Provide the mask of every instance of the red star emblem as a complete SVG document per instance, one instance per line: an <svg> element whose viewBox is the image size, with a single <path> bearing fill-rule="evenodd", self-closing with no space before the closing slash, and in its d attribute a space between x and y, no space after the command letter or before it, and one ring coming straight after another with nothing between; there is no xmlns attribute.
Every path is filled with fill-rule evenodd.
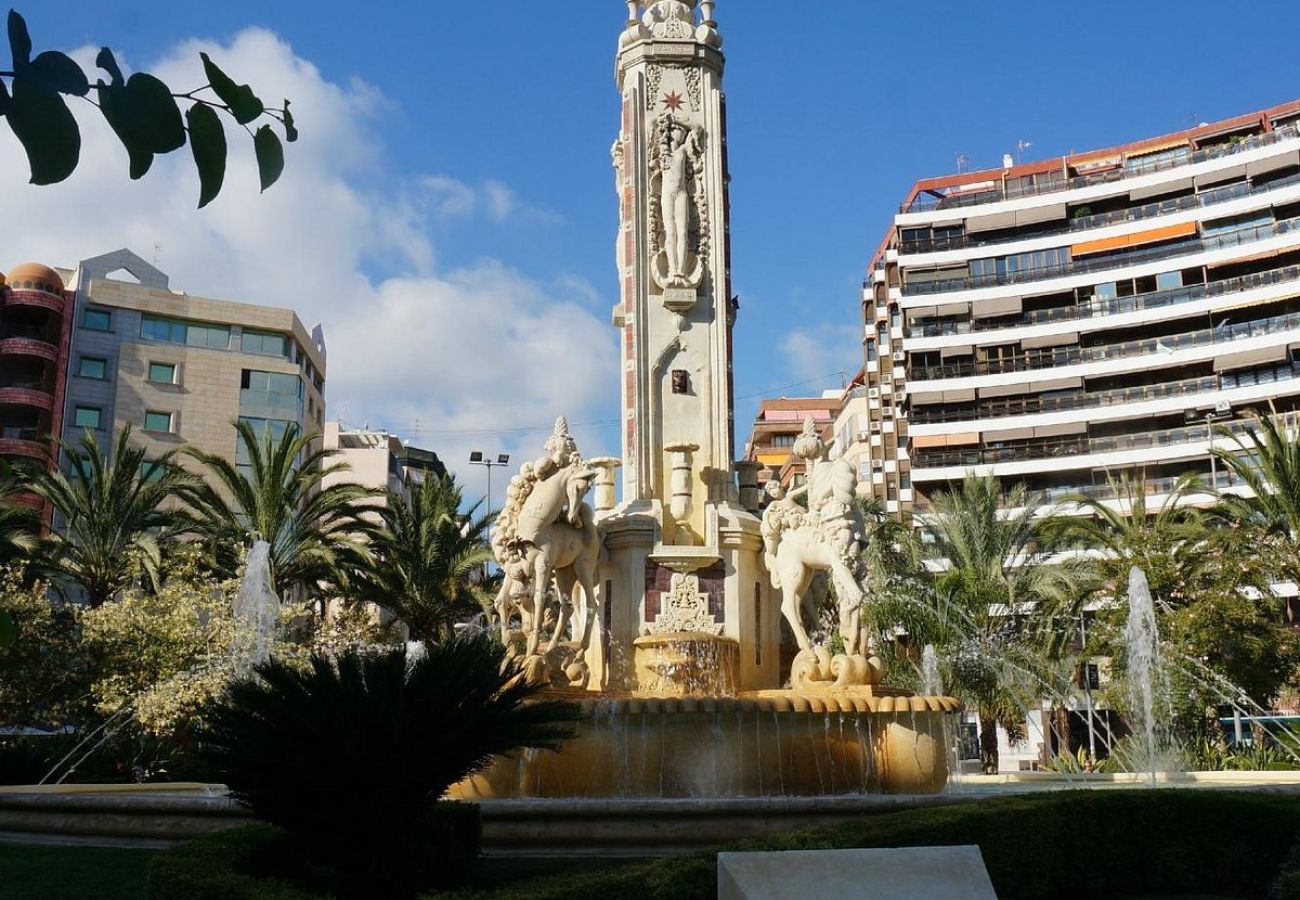
<svg viewBox="0 0 1300 900"><path fill-rule="evenodd" d="M662 101L666 108L673 111L679 110L683 104L684 98L674 91L673 93L665 94Z"/></svg>

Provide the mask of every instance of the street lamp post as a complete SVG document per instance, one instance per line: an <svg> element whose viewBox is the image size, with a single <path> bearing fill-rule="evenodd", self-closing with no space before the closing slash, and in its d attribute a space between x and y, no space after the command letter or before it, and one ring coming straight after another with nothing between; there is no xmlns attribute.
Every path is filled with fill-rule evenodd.
<svg viewBox="0 0 1300 900"><path fill-rule="evenodd" d="M471 452L469 463L484 466L487 470L487 508L490 513L492 504L491 471L493 467L503 467L509 464L510 457L507 453L498 453L494 462L487 454L477 450Z"/></svg>

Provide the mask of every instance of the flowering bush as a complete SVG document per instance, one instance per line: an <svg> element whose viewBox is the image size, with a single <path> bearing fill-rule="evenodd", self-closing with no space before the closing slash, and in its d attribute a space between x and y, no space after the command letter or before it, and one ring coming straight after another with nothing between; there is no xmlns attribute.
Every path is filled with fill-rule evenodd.
<svg viewBox="0 0 1300 900"><path fill-rule="evenodd" d="M13 619L16 632L15 640L0 652L0 727L53 729L89 714L88 689L93 667L83 654L80 645L80 630L75 608L51 599L44 583L27 584L22 567L0 568L0 609Z"/></svg>

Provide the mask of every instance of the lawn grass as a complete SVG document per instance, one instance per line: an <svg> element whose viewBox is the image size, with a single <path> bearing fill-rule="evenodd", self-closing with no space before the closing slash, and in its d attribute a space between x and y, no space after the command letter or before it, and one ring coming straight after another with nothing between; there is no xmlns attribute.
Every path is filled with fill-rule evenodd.
<svg viewBox="0 0 1300 900"><path fill-rule="evenodd" d="M147 864L156 851L130 849L0 844L0 900L86 900L143 900L146 894Z"/></svg>

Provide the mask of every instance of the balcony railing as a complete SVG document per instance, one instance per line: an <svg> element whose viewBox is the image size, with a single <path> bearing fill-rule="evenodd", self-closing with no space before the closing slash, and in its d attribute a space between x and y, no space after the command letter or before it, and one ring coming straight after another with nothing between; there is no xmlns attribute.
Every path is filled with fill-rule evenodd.
<svg viewBox="0 0 1300 900"><path fill-rule="evenodd" d="M1180 350L1242 340L1300 328L1300 312L1285 315L1225 325L1219 327L1154 338L1088 347L1069 347L1047 348L1018 356L984 360L970 360L933 366L916 366L907 373L910 380L924 380L1038 370L1096 361L1149 355L1155 352L1170 353Z"/></svg>
<svg viewBox="0 0 1300 900"><path fill-rule="evenodd" d="M1234 435L1244 433L1254 420L1239 419L1224 423L1187 425L1178 428L1121 435L1092 437L1074 436L1043 439L999 446L917 451L913 456L913 469L984 465L1007 462L1058 458L1125 450L1138 450L1209 441L1211 433L1223 427Z"/></svg>
<svg viewBox="0 0 1300 900"><path fill-rule="evenodd" d="M1077 176L1026 186L1020 184L1004 185L983 191L944 195L925 193L900 206L900 213L904 213L981 205L1104 184L1225 157L1271 145L1300 136L1300 125L1287 124L1267 133L1251 137L1234 144L1223 144L1197 150L1180 157L1154 157L1148 161L1131 160L1119 168L1100 173Z"/></svg>
<svg viewBox="0 0 1300 900"><path fill-rule="evenodd" d="M1055 486L1038 491L1046 503L1053 504L1070 501L1074 497L1081 496L1099 500L1129 499L1122 482L1116 483L1104 483ZM1193 482L1192 492L1206 493L1212 488L1217 491L1243 486L1244 482L1230 472L1220 471L1215 474L1212 487L1210 473L1199 475ZM1181 479L1177 476L1142 480L1140 493L1146 497L1170 494ZM913 504L913 511L925 513L933 510L933 503L928 498L918 497Z"/></svg>
<svg viewBox="0 0 1300 900"><path fill-rule="evenodd" d="M1023 234L993 238L982 238L977 235L964 234L937 238L901 240L900 252L904 254L935 252L998 245L1065 234L1168 215L1178 212L1215 205L1250 196L1255 196L1300 183L1300 172L1268 183L1254 186L1244 182L1213 189L1196 194L1090 216L1075 218L1057 227Z"/></svg>
<svg viewBox="0 0 1300 900"><path fill-rule="evenodd" d="M54 329L44 326L17 324L0 325L0 340L15 338L21 338L41 341L46 343L57 344L59 340L59 335Z"/></svg>
<svg viewBox="0 0 1300 900"><path fill-rule="evenodd" d="M910 412L910 418L914 425L997 418L1071 410L1119 406L1151 400L1201 394L1219 390L1290 381L1300 377L1300 363L1288 362L1276 366L1158 384L1098 392L1077 392L1067 395L996 398L981 402L976 408L960 407L950 403L914 407Z"/></svg>
<svg viewBox="0 0 1300 900"><path fill-rule="evenodd" d="M908 326L908 336L913 338L955 335L1062 321L1091 318L1182 304L1285 282L1300 281L1300 265L1280 268L1197 285L1167 289L1124 297L1095 299L1077 305L1057 307L1025 313L1016 320L998 319L974 319L937 323L920 322Z"/></svg>
<svg viewBox="0 0 1300 900"><path fill-rule="evenodd" d="M1054 265L923 282L902 285L904 296L933 294L995 286L1018 284L1051 278L1109 270L1133 264L1155 261L1265 240L1300 230L1300 216L1288 219L1239 229L1219 234L1118 253L1098 258L1077 259Z"/></svg>

